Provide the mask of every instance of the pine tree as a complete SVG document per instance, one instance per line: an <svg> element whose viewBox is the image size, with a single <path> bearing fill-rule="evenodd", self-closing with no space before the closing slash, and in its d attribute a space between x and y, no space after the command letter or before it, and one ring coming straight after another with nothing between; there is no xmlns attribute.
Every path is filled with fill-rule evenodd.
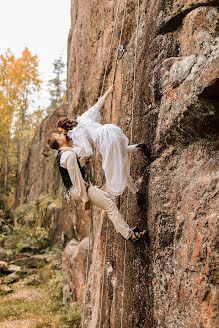
<svg viewBox="0 0 219 328"><path fill-rule="evenodd" d="M50 99L50 104L48 108L48 113L49 113L54 110L60 105L65 103L66 101L66 80L64 77L64 71L65 65L61 57L60 57L54 61L53 66L53 70L54 78L50 80L49 80L48 84L50 88L49 87Z"/></svg>

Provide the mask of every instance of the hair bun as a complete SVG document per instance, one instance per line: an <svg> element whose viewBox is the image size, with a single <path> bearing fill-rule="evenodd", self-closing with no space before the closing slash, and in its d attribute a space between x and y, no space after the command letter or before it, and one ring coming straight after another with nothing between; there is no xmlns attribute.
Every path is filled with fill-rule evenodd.
<svg viewBox="0 0 219 328"><path fill-rule="evenodd" d="M77 126L78 123L76 119L70 120L66 117L64 117L60 119L57 124L57 127L60 127L66 130L67 131L71 130L72 128Z"/></svg>

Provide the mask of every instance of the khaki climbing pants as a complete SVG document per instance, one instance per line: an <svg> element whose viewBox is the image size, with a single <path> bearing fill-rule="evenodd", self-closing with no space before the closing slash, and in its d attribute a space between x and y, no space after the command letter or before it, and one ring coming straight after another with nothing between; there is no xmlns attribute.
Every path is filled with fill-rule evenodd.
<svg viewBox="0 0 219 328"><path fill-rule="evenodd" d="M97 186L90 185L88 188L88 196L90 203L104 210L113 224L117 232L119 232L125 239L129 239L132 233L132 231L119 212L117 207L115 203L114 197L108 193L96 187ZM74 196L74 188L72 188L71 191L72 198L76 200Z"/></svg>

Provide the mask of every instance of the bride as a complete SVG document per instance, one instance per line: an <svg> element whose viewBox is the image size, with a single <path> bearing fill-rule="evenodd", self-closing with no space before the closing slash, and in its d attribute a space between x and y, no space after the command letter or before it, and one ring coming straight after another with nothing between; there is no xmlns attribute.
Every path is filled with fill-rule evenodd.
<svg viewBox="0 0 219 328"><path fill-rule="evenodd" d="M140 194L130 174L130 169L128 157L129 153L139 150L143 151L145 155L149 155L146 147L144 143L128 146L129 141L120 128L113 124L100 124L100 110L103 106L106 99L116 88L113 84L98 101L95 105L90 108L75 120L70 120L65 117L59 120L57 126L59 131L71 138L75 146L74 150L79 157L90 157L93 153L93 148L96 148L102 156L102 167L105 174L107 191L112 195L117 196L122 194L126 186L131 190L133 194L140 196Z"/></svg>

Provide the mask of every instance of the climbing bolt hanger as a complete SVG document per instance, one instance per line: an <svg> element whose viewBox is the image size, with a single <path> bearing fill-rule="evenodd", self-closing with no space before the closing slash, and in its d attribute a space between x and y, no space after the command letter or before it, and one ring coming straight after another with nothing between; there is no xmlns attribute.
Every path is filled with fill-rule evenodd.
<svg viewBox="0 0 219 328"><path fill-rule="evenodd" d="M123 45L120 44L117 49L117 54L115 64L113 79L112 84L114 84L117 70L117 68L119 60L121 60L122 59L125 52L125 50L123 46Z"/></svg>
<svg viewBox="0 0 219 328"><path fill-rule="evenodd" d="M122 58L125 52L125 50L123 46L124 45L119 45L118 48L118 55L120 51L121 52L120 56L117 56L117 60L123 59Z"/></svg>

